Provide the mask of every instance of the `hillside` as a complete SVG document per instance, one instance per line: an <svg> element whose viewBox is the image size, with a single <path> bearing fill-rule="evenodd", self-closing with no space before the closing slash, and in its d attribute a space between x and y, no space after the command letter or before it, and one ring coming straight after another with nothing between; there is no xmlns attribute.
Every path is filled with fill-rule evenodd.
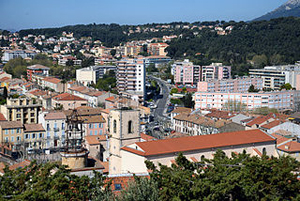
<svg viewBox="0 0 300 201"><path fill-rule="evenodd" d="M278 8L273 11L266 14L258 18L254 19L254 21L267 20L268 20L281 17L290 17L288 16L300 17L300 0L290 0Z"/></svg>

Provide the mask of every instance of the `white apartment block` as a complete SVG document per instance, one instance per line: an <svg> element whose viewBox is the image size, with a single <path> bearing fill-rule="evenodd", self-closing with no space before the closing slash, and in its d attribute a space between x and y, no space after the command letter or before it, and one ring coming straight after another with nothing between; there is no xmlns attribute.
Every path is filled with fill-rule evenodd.
<svg viewBox="0 0 300 201"><path fill-rule="evenodd" d="M259 77L263 79L263 86L264 88L273 89L280 89L280 87L286 83L290 83L293 87L297 87L297 75L300 75L300 63L296 63L295 65L271 66L267 66L262 69L249 69L249 75L252 77Z"/></svg>
<svg viewBox="0 0 300 201"><path fill-rule="evenodd" d="M228 102L234 103L241 103L245 108L249 110L253 110L256 108L265 107L274 108L280 110L280 111L285 110L295 109L295 107L298 107L300 95L300 91L292 90L277 91L257 93L245 93L241 92L237 93L219 92L195 92L195 109L209 109L213 108L218 109L223 109L227 106Z"/></svg>
<svg viewBox="0 0 300 201"><path fill-rule="evenodd" d="M24 50L8 50L4 51L2 59L5 63L6 62L12 59L20 57L25 58L31 58L31 59L38 53L32 52L34 51Z"/></svg>
<svg viewBox="0 0 300 201"><path fill-rule="evenodd" d="M76 70L76 81L77 81L85 85L86 86L93 83L96 84L99 78L103 78L103 75L107 72L111 70L115 71L116 70L116 66L91 66L89 67L88 67Z"/></svg>
<svg viewBox="0 0 300 201"><path fill-rule="evenodd" d="M117 88L119 93L128 95L133 94L138 96L140 100L138 101L142 102L144 98L145 90L145 75L146 77L145 69L145 65L143 60L135 60L133 61L122 61L118 62L117 67Z"/></svg>

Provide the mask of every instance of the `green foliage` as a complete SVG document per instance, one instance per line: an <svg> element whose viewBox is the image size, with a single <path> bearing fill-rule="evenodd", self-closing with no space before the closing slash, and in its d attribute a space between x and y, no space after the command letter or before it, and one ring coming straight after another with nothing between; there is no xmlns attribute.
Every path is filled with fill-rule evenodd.
<svg viewBox="0 0 300 201"><path fill-rule="evenodd" d="M178 89L176 88L172 88L170 93L172 96L173 93L177 93L178 91Z"/></svg>
<svg viewBox="0 0 300 201"><path fill-rule="evenodd" d="M170 99L170 102L173 104L181 105L182 103L183 102L179 99Z"/></svg>
<svg viewBox="0 0 300 201"><path fill-rule="evenodd" d="M191 93L187 93L182 99L181 97L182 104L183 102L184 107L193 108L195 103L192 99L192 95Z"/></svg>
<svg viewBox="0 0 300 201"><path fill-rule="evenodd" d="M25 60L20 57L14 59L12 59L7 62L4 66L4 71L8 73L13 75L13 77L15 77L20 78L22 74L23 75L25 76L27 72L27 64Z"/></svg>
<svg viewBox="0 0 300 201"><path fill-rule="evenodd" d="M154 66L156 65L152 63L146 68L146 72L150 72L148 73L154 72L158 72L158 69Z"/></svg>
<svg viewBox="0 0 300 201"><path fill-rule="evenodd" d="M231 158L227 157L224 152L218 150L214 155L214 159L202 159L201 162L194 163L187 160L180 152L176 159L176 163L169 167L160 164L157 169L152 162L146 161L147 168L151 170L150 177L158 184L160 199L164 200L250 200L299 200L300 196L299 194L300 184L295 173L299 167L299 162L289 157L271 158L265 155L260 158L256 156L252 157L248 154L244 153L237 155L233 153Z"/></svg>
<svg viewBox="0 0 300 201"><path fill-rule="evenodd" d="M259 89L257 89L254 87L255 86L251 84L248 90L248 92L259 92Z"/></svg>
<svg viewBox="0 0 300 201"><path fill-rule="evenodd" d="M182 88L182 93L186 93L187 92L187 88L185 87Z"/></svg>
<svg viewBox="0 0 300 201"><path fill-rule="evenodd" d="M112 91L112 89L116 87L116 83L115 72L113 71L108 71L108 74L105 74L102 79L101 77L97 82L95 86L97 89L107 91Z"/></svg>
<svg viewBox="0 0 300 201"><path fill-rule="evenodd" d="M282 89L291 90L292 88L291 84L289 83L287 83L283 85L279 88L282 90Z"/></svg>
<svg viewBox="0 0 300 201"><path fill-rule="evenodd" d="M262 107L260 108L256 108L253 113L256 114L262 115L266 115L270 113L278 113L277 109L273 108L266 107Z"/></svg>
<svg viewBox="0 0 300 201"><path fill-rule="evenodd" d="M245 111L247 109L247 105L240 102L240 101L233 100L229 100L225 103L224 104L222 109L229 111L240 112Z"/></svg>
<svg viewBox="0 0 300 201"><path fill-rule="evenodd" d="M144 200L153 201L158 201L159 199L159 190L156 182L150 179L141 177L136 177L136 175L134 178L134 182L129 183L127 188L123 191L121 192L120 196L118 196L116 200L119 201L146 201Z"/></svg>

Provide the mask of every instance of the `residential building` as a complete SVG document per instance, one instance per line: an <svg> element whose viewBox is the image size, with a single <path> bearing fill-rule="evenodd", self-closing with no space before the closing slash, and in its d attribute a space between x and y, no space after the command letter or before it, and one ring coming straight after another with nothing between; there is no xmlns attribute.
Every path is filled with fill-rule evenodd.
<svg viewBox="0 0 300 201"><path fill-rule="evenodd" d="M82 106L87 106L88 103L87 100L71 94L67 93L63 93L56 96L52 97L52 107L55 108L59 108L61 107L65 110L73 109Z"/></svg>
<svg viewBox="0 0 300 201"><path fill-rule="evenodd" d="M290 83L292 87L296 87L297 85L297 75L300 75L300 64L296 63L295 65L271 66L267 66L262 69L249 69L249 75L252 77L259 77L263 79L263 87L267 89L280 89L280 87L286 83ZM299 90L300 88L296 89Z"/></svg>
<svg viewBox="0 0 300 201"><path fill-rule="evenodd" d="M228 120L215 120L196 114L192 114L182 113L172 118L174 119L173 120L172 124L175 131L180 133L187 134L191 136L198 135L206 135L219 133L236 131L245 130L245 127L239 124L232 122Z"/></svg>
<svg viewBox="0 0 300 201"><path fill-rule="evenodd" d="M136 60L132 62L123 60L123 61L118 62L117 67L117 75L116 73L117 81L117 87L119 94L123 95L123 94L127 96L128 97L138 97L139 102L143 103L145 96L145 79L146 75L145 70L145 65L143 61L144 60Z"/></svg>
<svg viewBox="0 0 300 201"><path fill-rule="evenodd" d="M166 56L167 54L166 49L169 45L165 43L150 43L149 45L148 43L148 48L147 50L149 55L154 56Z"/></svg>
<svg viewBox="0 0 300 201"><path fill-rule="evenodd" d="M218 80L229 79L231 78L231 66L223 66L223 64L221 63L212 63L211 65L207 66L202 66L201 73L201 80L204 81L210 80L213 79L213 80L216 79Z"/></svg>
<svg viewBox="0 0 300 201"><path fill-rule="evenodd" d="M261 115L250 120L246 123L246 130L255 129L260 129L265 130L267 129L262 129L263 126L268 125L270 126L275 123L280 122L284 122L288 117L288 116L283 114L277 113L271 113L267 115Z"/></svg>
<svg viewBox="0 0 300 201"><path fill-rule="evenodd" d="M166 64L169 63L172 59L170 57L166 56L149 56L144 58L145 62L146 69L150 64L154 64L157 68L158 65Z"/></svg>
<svg viewBox="0 0 300 201"><path fill-rule="evenodd" d="M63 81L57 78L51 77L47 77L42 79L42 84L39 86L42 86L44 88L49 88L54 90L55 91L60 93L65 92L66 88L66 84L61 82Z"/></svg>
<svg viewBox="0 0 300 201"><path fill-rule="evenodd" d="M196 85L201 79L201 67L197 65L195 65L187 59L186 59L182 62L175 62L172 66L174 77L174 83L178 84L189 85Z"/></svg>
<svg viewBox="0 0 300 201"><path fill-rule="evenodd" d="M63 112L59 111L44 111L39 114L39 121L41 125L42 125L46 132L44 136L45 142L45 149L53 149L62 147L64 144L65 137L66 123L66 116Z"/></svg>
<svg viewBox="0 0 300 201"><path fill-rule="evenodd" d="M290 122L284 122L281 120L277 120L272 122L268 124L266 124L261 126L261 129L266 131L267 133L271 134L275 133L279 131L285 131L286 135L295 137L300 138L300 125Z"/></svg>
<svg viewBox="0 0 300 201"><path fill-rule="evenodd" d="M40 110L41 112L42 106L42 102L39 100L27 98L7 98L7 101L5 105L1 105L1 109L0 107L1 112L5 117L8 121L19 121L23 124L34 124L38 123L38 114Z"/></svg>
<svg viewBox="0 0 300 201"><path fill-rule="evenodd" d="M289 156L296 159L296 160L300 161L300 144L298 140L297 142L297 138L289 138L276 133L273 133L272 135L275 139L276 137L276 146L278 153L279 156Z"/></svg>
<svg viewBox="0 0 300 201"><path fill-rule="evenodd" d="M83 121L83 125L85 134L85 136L92 135L106 135L106 122L104 118L101 114L97 114L99 115L87 116L79 116L81 117Z"/></svg>
<svg viewBox="0 0 300 201"><path fill-rule="evenodd" d="M39 64L35 64L37 65L28 66L27 69L27 79L30 81L32 81L32 74L35 74L43 76L48 76L49 74L49 72L50 68Z"/></svg>
<svg viewBox="0 0 300 201"><path fill-rule="evenodd" d="M211 135L195 136L168 139L143 142L136 142L132 144L122 146L120 153L120 173L148 173L145 163L146 160L153 162L157 166L160 164L168 166L175 162L178 153L181 152L189 160L194 162L201 161L202 158L212 159L215 152L219 149L225 152L228 157L231 157L233 153L239 154L245 151L252 156L261 156L263 152L268 155L278 157L275 146L275 139L267 134L259 130L252 130L248 131L241 131L215 134Z"/></svg>
<svg viewBox="0 0 300 201"><path fill-rule="evenodd" d="M107 161L107 159L109 156L109 151L108 147L109 143L108 142L108 136L106 135L87 135L89 136L85 136L85 141L86 147L89 151L89 156L90 156L102 161Z"/></svg>
<svg viewBox="0 0 300 201"><path fill-rule="evenodd" d="M238 92L234 93L224 92L195 92L195 109L205 109L209 108L220 109L231 109L233 103L236 107L240 107L241 110L253 110L257 108L265 107L274 108L282 111L285 110L292 110L296 108L299 103L300 91L290 90L281 90L283 91L260 92L256 93L244 92L245 93Z"/></svg>
<svg viewBox="0 0 300 201"><path fill-rule="evenodd" d="M116 71L116 66L92 66L88 67L79 69L76 70L76 81L85 85L86 86L92 84L96 84L98 80L98 79L103 78L104 74L105 74L109 71Z"/></svg>
<svg viewBox="0 0 300 201"><path fill-rule="evenodd" d="M263 79L261 78L253 78L247 77L245 78L232 79L212 80L202 81L198 82L197 87L197 91L200 92L240 92L240 93L244 92L248 92L249 87L252 85L257 89L263 90Z"/></svg>
<svg viewBox="0 0 300 201"><path fill-rule="evenodd" d="M42 124L24 124L24 138L25 146L26 150L30 151L31 150L41 150L45 149L46 144L45 131L45 130Z"/></svg>
<svg viewBox="0 0 300 201"><path fill-rule="evenodd" d="M30 58L32 59L37 53L34 52L29 50L5 50L3 54L2 61L7 62L12 59L16 58L21 57L24 59L26 58Z"/></svg>
<svg viewBox="0 0 300 201"><path fill-rule="evenodd" d="M22 142L24 140L23 125L20 121L0 121L0 144L6 143L10 143L14 146L12 146L12 150L15 151Z"/></svg>

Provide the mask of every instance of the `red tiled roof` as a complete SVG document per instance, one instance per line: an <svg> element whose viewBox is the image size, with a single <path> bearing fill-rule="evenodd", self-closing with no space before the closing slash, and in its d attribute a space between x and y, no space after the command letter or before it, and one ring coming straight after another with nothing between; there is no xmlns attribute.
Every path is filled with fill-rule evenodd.
<svg viewBox="0 0 300 201"><path fill-rule="evenodd" d="M55 78L51 77L47 77L43 79L44 81L49 82L56 84L60 83L61 81L62 80Z"/></svg>
<svg viewBox="0 0 300 201"><path fill-rule="evenodd" d="M68 90L78 91L79 92L87 89L87 87L83 86L73 86L67 89L70 89Z"/></svg>
<svg viewBox="0 0 300 201"><path fill-rule="evenodd" d="M198 160L194 157L190 157L190 159L194 162L198 162Z"/></svg>
<svg viewBox="0 0 300 201"><path fill-rule="evenodd" d="M19 168L23 168L30 165L31 162L29 160L25 160L21 162L10 166L9 169L11 170L15 170Z"/></svg>
<svg viewBox="0 0 300 201"><path fill-rule="evenodd" d="M271 134L271 137L272 135L275 139L276 137L276 144L279 145L284 142L289 140L289 139L281 135L279 135L275 133Z"/></svg>
<svg viewBox="0 0 300 201"><path fill-rule="evenodd" d="M144 133L140 133L141 138L146 141L158 140L154 137L149 135L148 135Z"/></svg>
<svg viewBox="0 0 300 201"><path fill-rule="evenodd" d="M86 140L88 144L92 145L96 145L100 144L100 141L104 141L108 140L106 138L106 136L102 135L87 135L86 137L85 135L85 140Z"/></svg>
<svg viewBox="0 0 300 201"><path fill-rule="evenodd" d="M258 125L263 123L267 121L267 120L271 118L268 114L267 116L259 116L255 118L251 121L246 124L246 125L250 127L256 124L258 124Z"/></svg>
<svg viewBox="0 0 300 201"><path fill-rule="evenodd" d="M192 111L192 109L190 108L182 107L178 107L171 112L172 113L191 113Z"/></svg>
<svg viewBox="0 0 300 201"><path fill-rule="evenodd" d="M0 114L0 121L7 121L7 120L3 114L1 112Z"/></svg>
<svg viewBox="0 0 300 201"><path fill-rule="evenodd" d="M3 82L10 79L9 77L4 77L0 79L0 82Z"/></svg>
<svg viewBox="0 0 300 201"><path fill-rule="evenodd" d="M252 130L242 131L223 133L210 135L196 136L177 138L168 139L152 141L144 142L138 142L135 144L143 150L142 151L127 147L122 147L122 149L139 155L146 156L174 153L196 150L206 149L213 148L218 148L237 145L249 144L261 142L274 142L275 144L275 139L274 139L262 131L257 129Z"/></svg>
<svg viewBox="0 0 300 201"><path fill-rule="evenodd" d="M266 129L270 129L274 127L283 123L281 120L275 120L267 124L262 125L261 127Z"/></svg>
<svg viewBox="0 0 300 201"><path fill-rule="evenodd" d="M42 125L43 124L24 124L24 132L32 132L45 131L45 130Z"/></svg>
<svg viewBox="0 0 300 201"><path fill-rule="evenodd" d="M114 102L115 101L115 97L113 96L110 97L105 99L107 101Z"/></svg>
<svg viewBox="0 0 300 201"><path fill-rule="evenodd" d="M215 110L211 110L211 113L209 113L206 115L205 115L206 117L222 119L229 119L233 117L234 115L233 116L230 112L226 111Z"/></svg>
<svg viewBox="0 0 300 201"><path fill-rule="evenodd" d="M87 100L80 97L67 93L63 93L63 94L58 95L52 98L55 100L60 101L85 101Z"/></svg>
<svg viewBox="0 0 300 201"><path fill-rule="evenodd" d="M262 154L257 148L253 148L254 151L260 156L262 156Z"/></svg>
<svg viewBox="0 0 300 201"><path fill-rule="evenodd" d="M296 141L290 141L286 143L285 143L280 146L276 147L279 149L286 152L300 152L300 143L299 143Z"/></svg>

